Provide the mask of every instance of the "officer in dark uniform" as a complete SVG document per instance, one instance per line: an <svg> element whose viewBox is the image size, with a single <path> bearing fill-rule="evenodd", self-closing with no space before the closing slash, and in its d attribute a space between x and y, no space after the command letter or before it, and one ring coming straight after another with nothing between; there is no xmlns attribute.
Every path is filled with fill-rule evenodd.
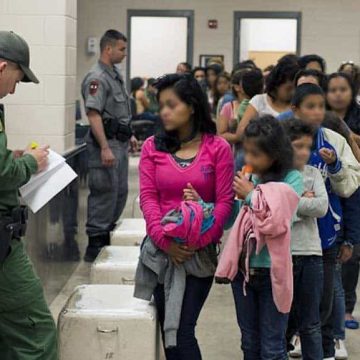
<svg viewBox="0 0 360 360"><path fill-rule="evenodd" d="M129 140L132 147L136 148L137 142L131 131L129 123L131 115L130 102L122 76L115 65L121 63L126 55L127 39L123 34L115 30L108 30L101 39L100 44L101 55L99 60L85 77L82 84L82 94L91 129L87 137L87 147L89 158L89 186L87 232L89 241L84 260L90 262L94 260L103 246L110 244L110 233L114 228L125 206L128 193L128 154Z"/></svg>
<svg viewBox="0 0 360 360"><path fill-rule="evenodd" d="M29 181L31 175L44 169L47 165L48 147L44 146L37 149L13 152L7 149L7 138L5 132L3 115L0 111L0 277L0 360L37 360L41 359L54 360L58 359L56 327L45 300L40 280L34 272L33 266L25 251L24 242L20 239L25 235L27 215L26 208L20 207L18 195L18 188ZM19 36L12 32L0 31L0 99L15 92L16 85L19 81L38 83L37 79L29 67L29 48L26 42Z"/></svg>

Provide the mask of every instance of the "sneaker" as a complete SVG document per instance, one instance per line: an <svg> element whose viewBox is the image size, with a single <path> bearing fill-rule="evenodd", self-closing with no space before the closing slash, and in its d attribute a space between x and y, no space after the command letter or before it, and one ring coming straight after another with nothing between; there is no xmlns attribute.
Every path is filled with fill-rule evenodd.
<svg viewBox="0 0 360 360"><path fill-rule="evenodd" d="M348 354L347 349L346 349L344 340L343 340L337 339L339 340L335 340L335 359L338 360L348 359Z"/></svg>
<svg viewBox="0 0 360 360"><path fill-rule="evenodd" d="M322 360L335 360L335 358L333 357L329 357L331 358L325 358Z"/></svg>
<svg viewBox="0 0 360 360"><path fill-rule="evenodd" d="M291 345L295 348L289 352L290 357L295 358L301 358L302 356L301 346L300 337L296 335L292 338L291 343Z"/></svg>

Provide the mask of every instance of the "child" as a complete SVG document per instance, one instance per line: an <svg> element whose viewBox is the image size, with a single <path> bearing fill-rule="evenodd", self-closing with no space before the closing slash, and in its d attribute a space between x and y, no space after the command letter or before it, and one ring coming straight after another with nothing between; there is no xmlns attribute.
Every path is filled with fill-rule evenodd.
<svg viewBox="0 0 360 360"><path fill-rule="evenodd" d="M342 213L339 196L346 198L350 197L359 187L360 179L360 166L345 139L340 135L329 129L325 129L321 126L325 116L325 96L321 88L313 84L302 84L296 88L295 94L292 103L292 108L296 117L305 123L315 127L313 150L308 164L319 169L323 176L329 198L329 208L326 216L318 220L318 225L323 251L324 277L324 288L321 304L321 315L324 358L333 358L335 353L334 343L332 310L333 304L335 266L338 249L336 241L340 229Z"/></svg>
<svg viewBox="0 0 360 360"><path fill-rule="evenodd" d="M289 319L287 336L290 341L298 329L300 335L303 359L323 359L320 312L320 303L322 291L323 275L322 248L316 219L326 215L328 208L328 198L324 182L319 170L307 164L309 160L313 141L313 129L299 120L293 119L281 122L291 141L294 152L294 166L302 173L304 184L304 193L301 197L292 229L291 240L294 282L294 300Z"/></svg>
<svg viewBox="0 0 360 360"><path fill-rule="evenodd" d="M219 119L218 133L229 142L235 145L235 168L237 171L241 169L244 164L244 153L236 135L235 130L238 126L246 110L250 103L250 101L254 96L263 92L264 80L262 72L258 69L254 69L252 70L244 70L239 73L235 73L233 80L234 83L233 88L234 94L236 94L237 98L233 103L229 103L225 105ZM225 126L225 121L232 125Z"/></svg>
<svg viewBox="0 0 360 360"><path fill-rule="evenodd" d="M225 95L230 94L231 79L230 74L226 73L228 72L224 72L219 74L216 80L215 85L214 106L216 109L216 120L220 114L220 113Z"/></svg>
<svg viewBox="0 0 360 360"><path fill-rule="evenodd" d="M295 212L300 197L303 193L302 175L293 168L293 152L289 141L279 122L273 116L265 116L251 121L245 131L244 146L246 163L252 167L253 171L250 182L246 176L238 172L234 182L234 188L237 198L242 200L236 202L241 211L236 220L222 254L216 274L218 280L231 279L235 302L238 322L242 335L242 348L245 359L286 359L287 355L285 335L292 296L292 281L290 243L290 231L291 219ZM262 212L260 203L264 203L263 195L272 210ZM256 219L253 226L248 227L249 219L245 214L253 214ZM238 240L243 241L242 249L231 250ZM263 241L265 237L265 243L263 247L256 243L257 251L253 250L254 242ZM266 190L271 188L273 192L270 197L266 197ZM267 234L262 226L262 220L269 228ZM280 206L275 210L272 206L275 202ZM276 255L273 246L279 247ZM239 261L241 270L237 273ZM243 292L246 283L246 296Z"/></svg>
<svg viewBox="0 0 360 360"><path fill-rule="evenodd" d="M353 274L347 270L352 268L352 262L358 255L355 251L359 248L360 234L360 223L357 221L360 213L360 187L350 198L341 198L341 202L343 213L343 218L342 229L338 237L337 242L340 246L340 250L337 261L334 284L334 302L333 306L334 328L335 352L335 358L344 359L348 357L345 342L345 289L348 295L352 290L354 294L356 290L356 278L358 273L358 269ZM345 122L332 112L327 112L323 124L324 127L331 129L344 137L351 148L358 161L360 161L360 150L356 142L351 135L351 131Z"/></svg>

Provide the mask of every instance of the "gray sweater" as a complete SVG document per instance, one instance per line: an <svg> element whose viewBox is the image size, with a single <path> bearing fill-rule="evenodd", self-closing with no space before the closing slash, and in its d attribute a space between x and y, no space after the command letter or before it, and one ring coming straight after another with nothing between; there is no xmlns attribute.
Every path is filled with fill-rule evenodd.
<svg viewBox="0 0 360 360"><path fill-rule="evenodd" d="M197 251L192 258L179 266L175 266L166 254L155 246L148 236L143 243L137 268L135 278L135 286L134 297L141 299L150 301L158 283L164 284L165 296L165 319L164 323L165 343L165 348L176 347L177 343L177 331L179 327L183 299L186 286L186 275L192 275L201 278L209 277L214 275L216 268L216 250L209 247Z"/></svg>
<svg viewBox="0 0 360 360"><path fill-rule="evenodd" d="M319 170L307 164L302 172L304 183L304 191L312 191L316 194L314 198L309 198L301 197L298 207L297 213L294 220L291 233L291 241L292 255L306 255L304 256L315 255L322 256L322 248L316 219L325 216L328 210L328 197L323 178Z"/></svg>

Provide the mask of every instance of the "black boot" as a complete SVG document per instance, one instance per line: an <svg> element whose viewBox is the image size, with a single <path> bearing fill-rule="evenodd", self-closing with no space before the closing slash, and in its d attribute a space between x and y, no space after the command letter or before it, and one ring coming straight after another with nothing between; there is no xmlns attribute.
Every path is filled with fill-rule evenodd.
<svg viewBox="0 0 360 360"><path fill-rule="evenodd" d="M84 257L84 261L89 262L93 262L101 251L102 247L106 246L110 244L110 236L109 234L105 234L103 235L93 236L89 236L89 243Z"/></svg>
<svg viewBox="0 0 360 360"><path fill-rule="evenodd" d="M65 238L63 250L63 260L66 261L79 261L80 259L80 253L77 241L74 233L65 233Z"/></svg>

